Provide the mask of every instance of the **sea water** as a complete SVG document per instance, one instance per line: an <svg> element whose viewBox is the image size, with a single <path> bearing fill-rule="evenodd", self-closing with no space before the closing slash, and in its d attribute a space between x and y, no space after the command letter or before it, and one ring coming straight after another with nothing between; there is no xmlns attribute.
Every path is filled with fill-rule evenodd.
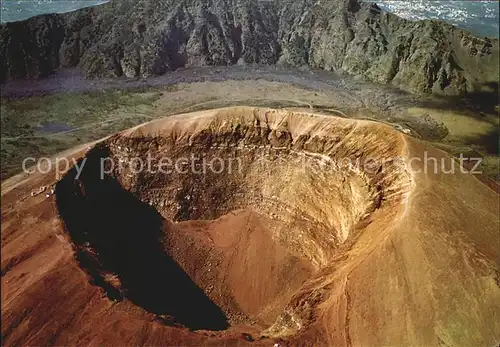
<svg viewBox="0 0 500 347"><path fill-rule="evenodd" d="M61 13L73 11L81 8L93 6L108 2L110 0L0 0L1 4L0 8L1 10L1 22L3 23L23 20L37 15L49 13Z"/></svg>
<svg viewBox="0 0 500 347"><path fill-rule="evenodd" d="M500 3L498 0L494 1L478 1L432 0L406 1L384 0L373 0L383 9L396 14L401 17L412 20L431 19L439 19L470 31L480 36L499 37L499 13Z"/></svg>

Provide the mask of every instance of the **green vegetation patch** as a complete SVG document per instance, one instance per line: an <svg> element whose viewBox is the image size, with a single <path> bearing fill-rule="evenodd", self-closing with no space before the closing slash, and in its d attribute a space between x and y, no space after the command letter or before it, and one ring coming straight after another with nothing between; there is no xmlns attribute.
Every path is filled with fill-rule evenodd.
<svg viewBox="0 0 500 347"><path fill-rule="evenodd" d="M59 94L16 99L2 99L0 107L1 125L1 180L20 172L24 158L33 157L50 156L79 144L99 139L107 135L150 120L150 115L153 103L161 97L159 90L151 90L147 92L131 91L108 90L96 92Z"/></svg>

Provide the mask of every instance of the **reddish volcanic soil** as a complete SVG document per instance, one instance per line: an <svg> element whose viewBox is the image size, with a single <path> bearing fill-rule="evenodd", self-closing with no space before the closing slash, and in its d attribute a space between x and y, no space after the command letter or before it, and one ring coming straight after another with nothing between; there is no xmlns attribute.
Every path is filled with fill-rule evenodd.
<svg viewBox="0 0 500 347"><path fill-rule="evenodd" d="M231 320L240 324L249 323L256 329L263 329L272 325L293 295L313 273L313 267L278 243L273 241L271 231L263 226L271 221L252 211L238 210L225 215L214 222L201 222L191 221L170 225L165 229L170 230L168 234L169 255L189 274L191 278L209 293L219 298L221 303ZM196 255L201 259L193 259Z"/></svg>
<svg viewBox="0 0 500 347"><path fill-rule="evenodd" d="M16 176L2 184L2 334L4 346L33 345L270 346L491 346L500 341L499 195L470 174L425 171L430 165L421 161L424 155L451 161L447 154L410 138L385 125L291 111L238 107L175 116L144 124L89 145L60 154L84 165L81 173L74 167L57 179L55 171ZM181 164L167 173L157 171L162 157ZM192 155L212 164L208 167L188 167ZM150 170L137 170L136 158L152 159Z"/></svg>

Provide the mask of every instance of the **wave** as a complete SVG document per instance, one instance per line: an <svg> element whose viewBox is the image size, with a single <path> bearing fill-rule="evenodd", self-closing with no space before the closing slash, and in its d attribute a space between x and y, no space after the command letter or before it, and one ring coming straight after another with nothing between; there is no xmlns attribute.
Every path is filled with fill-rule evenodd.
<svg viewBox="0 0 500 347"><path fill-rule="evenodd" d="M499 16L499 1L466 1L438 0L402 1L388 0L370 1L371 2L376 2L382 9L409 20L438 19L449 23L483 36L499 37L499 26L498 22Z"/></svg>

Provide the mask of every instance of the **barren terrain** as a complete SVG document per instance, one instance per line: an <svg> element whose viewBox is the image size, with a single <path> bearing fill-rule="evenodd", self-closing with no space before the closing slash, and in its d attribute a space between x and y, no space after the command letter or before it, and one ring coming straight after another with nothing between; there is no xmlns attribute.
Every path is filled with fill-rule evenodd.
<svg viewBox="0 0 500 347"><path fill-rule="evenodd" d="M499 39L481 37L437 20L409 21L383 11L375 4L356 0L213 0L114 0L109 3L64 14L48 14L0 26L1 136L1 215L2 346L330 346L334 347L491 346L500 344L500 193L498 67Z"/></svg>
<svg viewBox="0 0 500 347"><path fill-rule="evenodd" d="M2 334L5 345L196 345L363 346L492 346L500 341L499 232L499 196L474 175L463 173L449 155L384 123L311 113L315 110L279 110L262 107L233 107L160 118L61 154L86 163L80 176L74 167L57 181L55 172L13 176L2 183ZM214 170L161 173L134 170L133 158L189 158L194 153L213 163L214 157L238 162L238 170ZM431 164L420 160L427 154L457 169L451 172L427 170ZM107 174L100 179L102 157L123 164L122 168L105 166ZM155 103L158 118L162 111L162 97Z"/></svg>

